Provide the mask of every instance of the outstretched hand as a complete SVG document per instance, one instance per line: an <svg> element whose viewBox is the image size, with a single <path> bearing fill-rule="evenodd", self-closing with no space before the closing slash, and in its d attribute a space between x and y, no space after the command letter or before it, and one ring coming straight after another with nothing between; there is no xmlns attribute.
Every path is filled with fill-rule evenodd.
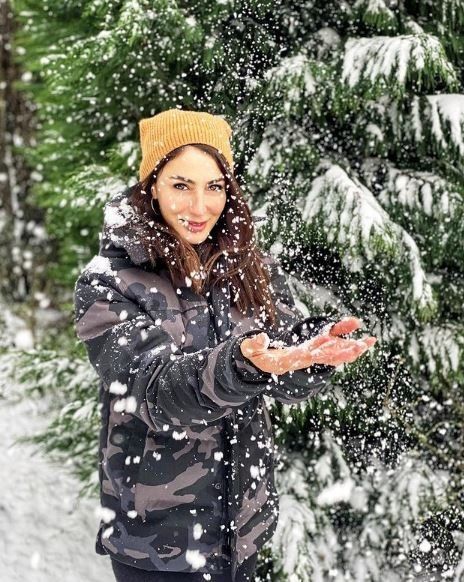
<svg viewBox="0 0 464 582"><path fill-rule="evenodd" d="M351 333L363 325L357 317L343 317L339 322L326 327L320 334L295 346L276 348L270 347L270 337L264 332L245 339L240 344L242 354L252 361L262 371L279 375L289 371L306 368L316 363L336 366L354 361L376 343L377 338L369 335L357 340L339 337Z"/></svg>

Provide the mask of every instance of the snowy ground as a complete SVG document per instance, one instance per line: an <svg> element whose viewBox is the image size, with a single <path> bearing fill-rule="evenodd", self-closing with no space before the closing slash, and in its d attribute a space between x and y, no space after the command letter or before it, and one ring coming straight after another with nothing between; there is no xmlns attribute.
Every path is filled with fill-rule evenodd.
<svg viewBox="0 0 464 582"><path fill-rule="evenodd" d="M47 425L47 417L39 410L37 402L27 400L16 402L12 398L0 399L0 423L3 435L3 461L0 465L0 482L2 486L0 501L0 553L2 560L0 580L7 582L114 582L109 557L98 555L93 551L98 519L93 512L99 504L97 499L77 500L77 494L79 487L77 481L69 475L65 468L51 464L34 446L13 443L18 437L37 433Z"/></svg>

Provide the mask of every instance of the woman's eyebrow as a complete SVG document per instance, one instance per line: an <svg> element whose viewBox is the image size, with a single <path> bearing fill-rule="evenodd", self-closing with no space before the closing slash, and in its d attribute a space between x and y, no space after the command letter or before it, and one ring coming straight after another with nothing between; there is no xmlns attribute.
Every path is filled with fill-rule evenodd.
<svg viewBox="0 0 464 582"><path fill-rule="evenodd" d="M186 182L190 182L190 183L194 184L196 183L192 180L188 178L176 175L177 176L169 176L170 178L175 179L180 179ZM217 182L224 181L224 177L219 177L221 178L211 180L207 183L208 185Z"/></svg>

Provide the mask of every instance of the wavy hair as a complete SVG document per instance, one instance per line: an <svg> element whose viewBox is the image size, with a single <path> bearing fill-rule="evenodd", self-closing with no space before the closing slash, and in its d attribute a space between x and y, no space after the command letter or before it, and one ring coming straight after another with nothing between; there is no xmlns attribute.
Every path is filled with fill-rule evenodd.
<svg viewBox="0 0 464 582"><path fill-rule="evenodd" d="M206 144L190 144L212 156L223 173L225 180L226 202L224 209L205 241L195 246L183 239L165 221L161 213L158 200L153 198L154 213L152 206L152 187L163 167L171 160L180 154L185 146L181 146L171 151L162 158L146 178L132 186L129 196L129 203L139 215L144 226L141 235L141 243L147 252L153 267L158 263L164 261L173 282L184 286L187 278L191 279L192 290L201 295L210 287L225 279L229 281L231 292L231 303L236 305L240 312L245 315L251 315L248 311L250 307L259 318L274 325L276 321L276 308L269 288L270 278L263 262L263 253L256 245L255 228L249 207L245 200L240 187L224 156L213 147ZM216 262L222 254L225 258L226 270L216 269Z"/></svg>

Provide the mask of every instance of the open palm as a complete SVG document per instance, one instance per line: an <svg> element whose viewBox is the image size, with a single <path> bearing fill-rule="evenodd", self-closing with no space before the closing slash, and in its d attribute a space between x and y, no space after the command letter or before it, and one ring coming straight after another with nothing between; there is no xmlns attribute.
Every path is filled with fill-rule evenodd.
<svg viewBox="0 0 464 582"><path fill-rule="evenodd" d="M341 335L347 335L362 326L361 321L355 317L345 317L337 323L333 324L320 334L295 346L276 348L269 347L270 337L264 332L243 340L240 345L242 353L263 371L279 375L288 371L306 368L316 363L336 366L354 361L376 343L377 339L372 336L366 336L358 340L339 337Z"/></svg>

